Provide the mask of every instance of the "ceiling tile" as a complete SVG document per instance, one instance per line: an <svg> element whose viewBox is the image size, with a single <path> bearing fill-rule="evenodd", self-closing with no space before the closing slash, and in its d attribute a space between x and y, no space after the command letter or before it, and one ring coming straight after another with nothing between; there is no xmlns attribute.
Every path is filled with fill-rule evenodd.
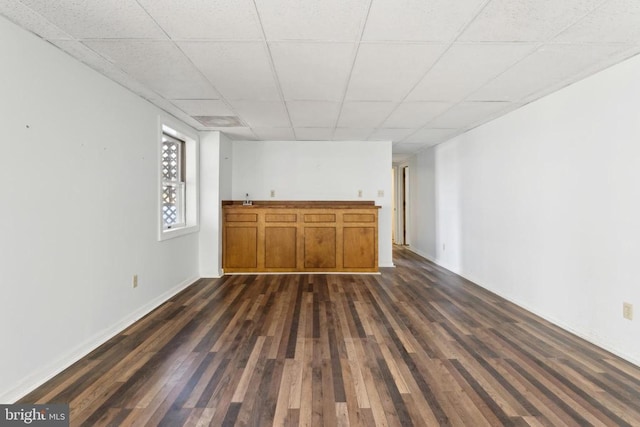
<svg viewBox="0 0 640 427"><path fill-rule="evenodd" d="M119 41L87 41L85 44L110 60L117 66L137 80L167 98L174 99L188 99L219 98L218 94L177 47L171 42L123 40Z"/></svg>
<svg viewBox="0 0 640 427"><path fill-rule="evenodd" d="M183 111L190 116L234 116L235 114L223 101L214 99L188 99L186 100L171 100L171 102Z"/></svg>
<svg viewBox="0 0 640 427"><path fill-rule="evenodd" d="M332 140L333 128L295 128L295 133L298 140L304 140L325 141Z"/></svg>
<svg viewBox="0 0 640 427"><path fill-rule="evenodd" d="M493 117L496 113L509 108L513 105L508 102L464 102L455 106L429 123L429 127L440 128L465 128L469 126L483 122Z"/></svg>
<svg viewBox="0 0 640 427"><path fill-rule="evenodd" d="M179 46L192 61L215 86L218 91L228 100L252 99L257 100L279 100L280 98L269 61L265 46L262 42L179 42Z"/></svg>
<svg viewBox="0 0 640 427"><path fill-rule="evenodd" d="M270 141L277 141L281 140L285 141L291 140L295 140L295 136L292 128L253 128L254 133L255 133L259 140Z"/></svg>
<svg viewBox="0 0 640 427"><path fill-rule="evenodd" d="M270 43L271 52L284 95L287 100L324 100L341 101L346 87L348 76L352 66L355 49L355 45L350 43Z"/></svg>
<svg viewBox="0 0 640 427"><path fill-rule="evenodd" d="M166 99L156 99L151 101L158 107L163 110L167 112L187 124L198 130L205 130L207 126L204 126L199 122L178 108Z"/></svg>
<svg viewBox="0 0 640 427"><path fill-rule="evenodd" d="M230 101L231 104L241 118L251 127L281 127L285 128L290 126L290 122L285 107L282 102L276 101L245 101Z"/></svg>
<svg viewBox="0 0 640 427"><path fill-rule="evenodd" d="M243 140L252 141L257 139L251 129L246 127L224 127L220 128L210 128L213 130L217 130L223 133L231 139L234 140Z"/></svg>
<svg viewBox="0 0 640 427"><path fill-rule="evenodd" d="M376 128L386 119L396 106L398 104L391 102L344 102L338 123L338 127L367 128Z"/></svg>
<svg viewBox="0 0 640 427"><path fill-rule="evenodd" d="M340 103L319 101L288 101L287 106L292 123L296 128L301 127L334 127L338 116Z"/></svg>
<svg viewBox="0 0 640 427"><path fill-rule="evenodd" d="M288 0L255 0L265 33L268 40L321 40L344 41L355 41L359 39L362 24L369 4L369 0L334 0L312 1Z"/></svg>
<svg viewBox="0 0 640 427"><path fill-rule="evenodd" d="M418 128L422 126L451 107L451 104L444 102L406 102L399 105L398 107L385 122L384 126L388 128Z"/></svg>
<svg viewBox="0 0 640 427"><path fill-rule="evenodd" d="M484 43L482 44L454 44L443 56L408 96L406 100L419 101L456 101L464 98L490 80L494 78L531 52L538 45L525 43ZM469 72L470 68L474 72Z"/></svg>
<svg viewBox="0 0 640 427"><path fill-rule="evenodd" d="M71 40L52 40L51 43L105 76L142 97L148 100L152 100L162 98L159 94L150 89L147 85L142 84L100 55L79 41Z"/></svg>
<svg viewBox="0 0 640 427"><path fill-rule="evenodd" d="M73 37L81 39L137 38L154 39L167 39L166 35L136 1L126 0L112 0L108 1L98 0L21 0L21 2Z"/></svg>
<svg viewBox="0 0 640 427"><path fill-rule="evenodd" d="M347 91L346 99L353 100L402 100L410 90L433 64L447 47L443 44L434 44L362 43L359 48Z"/></svg>
<svg viewBox="0 0 640 427"><path fill-rule="evenodd" d="M251 0L235 0L231 2L227 0L187 1L163 0L137 0L166 32L172 39L253 39L260 40L262 37L254 6Z"/></svg>
<svg viewBox="0 0 640 427"><path fill-rule="evenodd" d="M449 138L458 132L458 129L453 128L426 128L418 131L402 141L402 142L407 143L433 143L440 142Z"/></svg>
<svg viewBox="0 0 640 427"><path fill-rule="evenodd" d="M595 8L603 0L523 0L519 1L507 0L492 0L488 4L457 40L464 41L545 41L551 38Z"/></svg>
<svg viewBox="0 0 640 427"><path fill-rule="evenodd" d="M637 0L609 0L602 6L559 35L554 41L565 42L610 42L633 43L640 43L640 2Z"/></svg>
<svg viewBox="0 0 640 427"><path fill-rule="evenodd" d="M410 128L401 129L399 128L383 128L373 131L375 132L366 139L371 140L389 140L394 141L401 140L405 138L412 133L416 129Z"/></svg>
<svg viewBox="0 0 640 427"><path fill-rule="evenodd" d="M456 35L477 12L485 0L433 0L429 1L419 0L373 0L363 36L363 40L448 41L452 40Z"/></svg>
<svg viewBox="0 0 640 427"><path fill-rule="evenodd" d="M505 100L518 101L534 95L539 92L546 92L552 88L556 88L569 78L577 74L596 66L601 61L605 60L612 55L623 50L627 46L615 45L547 45L530 55L474 93L467 99L472 100Z"/></svg>
<svg viewBox="0 0 640 427"><path fill-rule="evenodd" d="M336 128L333 135L333 140L354 140L358 141L362 140L366 140L368 136L372 133L374 129L348 128Z"/></svg>
<svg viewBox="0 0 640 427"><path fill-rule="evenodd" d="M426 143L422 144L410 143L393 143L392 148L394 155L398 155L407 154L409 155L414 154L421 150L432 145ZM408 156L404 158L408 158Z"/></svg>
<svg viewBox="0 0 640 427"><path fill-rule="evenodd" d="M0 16L5 16L18 25L32 32L45 39L53 40L72 39L72 37L35 12L18 1L0 1Z"/></svg>

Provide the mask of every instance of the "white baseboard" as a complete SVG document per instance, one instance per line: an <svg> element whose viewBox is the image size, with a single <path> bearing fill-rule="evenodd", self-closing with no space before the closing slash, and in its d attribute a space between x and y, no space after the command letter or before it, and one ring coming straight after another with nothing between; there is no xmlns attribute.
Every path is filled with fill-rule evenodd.
<svg viewBox="0 0 640 427"><path fill-rule="evenodd" d="M565 323L522 302L509 296L501 294L474 277L459 271L435 258L430 257L429 255L413 247L408 247L408 249L443 268L444 268L460 276L485 289L541 318L575 335L582 339L607 351L635 365L640 367L640 359L636 356L625 352L601 338L590 335L577 330Z"/></svg>
<svg viewBox="0 0 640 427"><path fill-rule="evenodd" d="M59 358L38 370L24 379L9 390L0 392L0 403L5 404L13 403L58 374L122 331L183 290L197 281L200 277L194 277L186 280L155 298L151 301L129 315L122 319L112 326L101 331L83 342Z"/></svg>

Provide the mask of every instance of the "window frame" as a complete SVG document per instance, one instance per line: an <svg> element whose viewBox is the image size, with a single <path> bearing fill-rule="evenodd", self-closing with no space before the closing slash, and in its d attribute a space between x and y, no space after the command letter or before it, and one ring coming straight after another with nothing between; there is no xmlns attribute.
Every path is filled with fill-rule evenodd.
<svg viewBox="0 0 640 427"><path fill-rule="evenodd" d="M157 147L157 157L156 162L158 183L157 188L157 218L158 240L161 241L170 239L199 231L199 142L197 133L171 118L159 116L158 122ZM163 139L165 135L175 140L184 142L181 152L180 167L183 180L184 195L183 199L182 218L181 224L177 224L169 228L164 228L163 211L163 188L166 182L163 178L162 169L162 157Z"/></svg>
<svg viewBox="0 0 640 427"><path fill-rule="evenodd" d="M163 231L179 228L186 226L186 181L185 177L186 167L186 142L163 131L161 147L161 156L164 150L165 139L177 145L177 152L178 156L177 165L177 179L166 179L162 173L162 193L161 198L163 198L165 187L170 186L174 188L176 192L177 206L177 218L176 223L168 226L164 220L164 199L162 209L162 223ZM161 168L163 168L164 158L161 158Z"/></svg>

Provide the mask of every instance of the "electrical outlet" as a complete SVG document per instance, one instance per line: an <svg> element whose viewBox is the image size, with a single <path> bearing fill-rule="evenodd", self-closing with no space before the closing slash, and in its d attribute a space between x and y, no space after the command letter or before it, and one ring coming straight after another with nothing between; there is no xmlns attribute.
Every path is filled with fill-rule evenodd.
<svg viewBox="0 0 640 427"><path fill-rule="evenodd" d="M442 249L444 252L445 250L445 245L443 242Z"/></svg>
<svg viewBox="0 0 640 427"><path fill-rule="evenodd" d="M133 275L132 283L133 287L133 288L137 288L138 284L138 275L136 274L137 275Z"/></svg>
<svg viewBox="0 0 640 427"><path fill-rule="evenodd" d="M378 197L384 197L384 190L378 190Z"/></svg>
<svg viewBox="0 0 640 427"><path fill-rule="evenodd" d="M363 197L363 190L358 190L358 197L361 198Z"/></svg>
<svg viewBox="0 0 640 427"><path fill-rule="evenodd" d="M633 320L633 306L631 303L623 302L623 318L630 320Z"/></svg>
<svg viewBox="0 0 640 427"><path fill-rule="evenodd" d="M275 197L275 190L270 190L270 197L273 198Z"/></svg>

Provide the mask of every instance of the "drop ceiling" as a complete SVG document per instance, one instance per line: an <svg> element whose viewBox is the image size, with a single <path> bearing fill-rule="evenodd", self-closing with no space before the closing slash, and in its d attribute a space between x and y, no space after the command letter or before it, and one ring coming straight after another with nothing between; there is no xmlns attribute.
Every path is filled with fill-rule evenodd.
<svg viewBox="0 0 640 427"><path fill-rule="evenodd" d="M394 156L409 155L455 136L640 52L640 0L171 0L0 0L1 14L199 130L220 130L238 140L392 140Z"/></svg>

